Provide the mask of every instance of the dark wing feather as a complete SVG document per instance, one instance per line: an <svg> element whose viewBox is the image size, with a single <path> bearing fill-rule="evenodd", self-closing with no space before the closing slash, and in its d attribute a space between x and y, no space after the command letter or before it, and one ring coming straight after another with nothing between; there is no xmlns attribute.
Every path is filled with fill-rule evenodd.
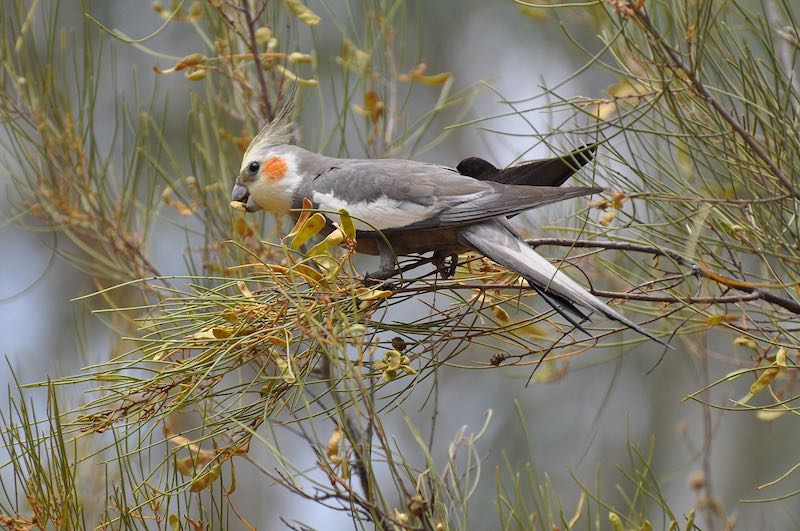
<svg viewBox="0 0 800 531"><path fill-rule="evenodd" d="M501 171L493 165L487 161L478 157L471 157L464 159L457 165L456 169L460 174L482 180L496 180L491 177L495 176Z"/></svg>
<svg viewBox="0 0 800 531"><path fill-rule="evenodd" d="M496 168L490 163L477 157L472 157L462 160L457 167L459 173L481 180L486 180L504 184L532 186L547 186L558 187L583 166L592 160L598 144L583 146L564 156L537 160L503 169Z"/></svg>

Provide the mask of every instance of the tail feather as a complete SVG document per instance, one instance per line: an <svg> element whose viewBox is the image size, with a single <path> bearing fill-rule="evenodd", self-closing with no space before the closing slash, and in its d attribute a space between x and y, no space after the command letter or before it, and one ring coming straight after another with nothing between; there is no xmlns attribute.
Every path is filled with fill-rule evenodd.
<svg viewBox="0 0 800 531"><path fill-rule="evenodd" d="M614 310L574 281L533 250L498 220L493 220L485 223L467 226L460 230L459 235L463 242L491 259L523 276L538 292L548 294L551 299L563 304L567 310L574 304L592 311L596 311L667 347L672 347L635 323ZM580 328L572 319L568 319L571 323Z"/></svg>
<svg viewBox="0 0 800 531"><path fill-rule="evenodd" d="M587 335L591 335L587 330L582 327L581 323L589 319L570 302L562 298L553 296L553 293L534 284L530 284L534 289L543 299L548 305L566 320L577 329ZM580 321L576 320L576 316Z"/></svg>
<svg viewBox="0 0 800 531"><path fill-rule="evenodd" d="M532 161L501 169L478 157L470 157L463 160L457 165L457 172L481 180L487 180L504 184L557 187L562 185L565 181L582 167L591 161L599 143L589 145L585 145L565 155Z"/></svg>

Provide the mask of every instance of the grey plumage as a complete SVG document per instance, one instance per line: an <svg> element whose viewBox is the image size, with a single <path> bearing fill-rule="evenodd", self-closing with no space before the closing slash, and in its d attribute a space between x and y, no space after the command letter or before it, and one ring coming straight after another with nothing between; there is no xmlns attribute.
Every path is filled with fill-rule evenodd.
<svg viewBox="0 0 800 531"><path fill-rule="evenodd" d="M541 206L602 191L592 187L558 187L569 174L593 156L595 146L586 146L562 159L549 159L501 170L477 158L461 166L461 172L478 172L480 180L442 166L399 159L338 159L314 154L296 146L272 144L267 136L247 151L232 195L233 200L243 203L249 212L255 205L279 212L302 208L304 198L310 199L315 208L326 213L331 222L337 221L339 209L345 208L357 223L357 252L381 255L381 268L371 276L385 279L395 273L396 255L434 252L436 256L448 256L471 250L479 252L524 277L548 302L577 327L587 316L582 310L601 313L660 343L665 343L603 303L535 252L518 237L505 218ZM506 184L495 181L530 182L537 179L549 186L529 186ZM262 175L261 168L269 171Z"/></svg>
<svg viewBox="0 0 800 531"><path fill-rule="evenodd" d="M430 209L431 214L424 218L397 228L403 230L414 230L467 224L504 215L510 215L563 200L599 192L599 188L576 187L570 188L537 187L504 185L489 181L481 181L461 175L445 168L418 162L393 159L342 161L300 188L298 195L314 199L315 194L330 195L351 205L366 201L378 202L383 197L405 204ZM382 230L389 231L396 228L390 227Z"/></svg>
<svg viewBox="0 0 800 531"><path fill-rule="evenodd" d="M459 162L455 169L444 166L420 163L429 168L436 168L450 172L457 172L461 175L471 177L477 180L525 186L558 187L583 166L592 160L598 144L583 146L563 156L536 160L501 169L478 157L469 157ZM271 146L285 137L288 125L274 126L275 131L262 130L250 144L258 147L259 138L268 139L260 149ZM247 212L254 212L262 209L252 199L243 201L247 194L247 188L238 183L231 200L246 204ZM317 168L306 168L306 171L315 171L320 174L328 169L333 159L324 160L328 157L317 156L323 164ZM393 159L386 159L391 164Z"/></svg>

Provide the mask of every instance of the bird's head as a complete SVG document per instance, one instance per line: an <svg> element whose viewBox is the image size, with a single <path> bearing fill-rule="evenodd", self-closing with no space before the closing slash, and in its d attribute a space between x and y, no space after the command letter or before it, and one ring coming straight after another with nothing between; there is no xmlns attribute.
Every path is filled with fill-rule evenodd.
<svg viewBox="0 0 800 531"><path fill-rule="evenodd" d="M297 173L295 155L287 144L290 137L291 125L286 112L265 126L251 141L244 155L231 195L231 206L236 209L250 212L265 209L273 213L287 214L292 207L292 194L299 184L300 179Z"/></svg>

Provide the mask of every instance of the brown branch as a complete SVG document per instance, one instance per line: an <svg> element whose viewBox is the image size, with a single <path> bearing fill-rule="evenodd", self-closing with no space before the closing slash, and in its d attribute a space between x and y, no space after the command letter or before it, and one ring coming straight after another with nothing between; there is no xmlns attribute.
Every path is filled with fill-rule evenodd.
<svg viewBox="0 0 800 531"><path fill-rule="evenodd" d="M324 458L319 455L319 463L324 473L331 479L332 487L340 486L347 492L333 491L319 491L315 494L310 493L285 476L281 471L277 470L273 472L248 455L241 456L252 465L252 466L272 480L277 484L282 486L291 492L311 501L319 502L326 507L335 510L342 510L347 511L352 510L352 504L356 505L360 515L371 520L373 512L376 512L385 518L391 519L390 515L385 515L376 505L361 497L347 485L340 482L336 475L325 463ZM323 503L331 499L339 500L345 503L342 508Z"/></svg>
<svg viewBox="0 0 800 531"><path fill-rule="evenodd" d="M708 90L698 77L696 70L688 67L678 51L673 48L653 25L647 14L642 9L635 11L635 16L643 28L667 54L675 67L685 74L695 92L709 105L715 110L718 114L742 139L752 151L767 167L772 175L776 177L793 197L800 199L800 190L797 189L789 178L770 157L764 149L748 131L722 105Z"/></svg>
<svg viewBox="0 0 800 531"><path fill-rule="evenodd" d="M800 315L800 304L794 301L773 294L768 292L761 292L758 286L751 286L744 282L714 273L701 266L699 270L700 275L721 284L747 293L758 294L760 298L768 302L775 304L795 313Z"/></svg>
<svg viewBox="0 0 800 531"><path fill-rule="evenodd" d="M658 256L665 256L671 258L680 265L698 267L695 263L682 255L678 252L669 248L659 247L629 242L624 242L601 240L576 240L568 238L535 238L525 240L527 244L534 248L544 245L573 247L578 248L593 248L610 249L635 252L641 252Z"/></svg>
<svg viewBox="0 0 800 531"><path fill-rule="evenodd" d="M123 231L115 231L114 235L108 238L108 242L114 247L118 249L119 247L118 242L121 242L125 249L127 249L134 257L139 259L141 263L140 265L156 277L168 287L171 287L169 281L165 279L161 273L149 259L140 246L135 244L124 235Z"/></svg>
<svg viewBox="0 0 800 531"><path fill-rule="evenodd" d="M647 253L658 256L666 256L674 260L681 265L692 267L694 273L700 276L737 290L753 295L751 300L760 299L781 307L793 313L800 315L800 303L793 300L763 291L757 286L749 285L745 282L715 274L707 269L681 255L676 250L627 242L620 242L596 240L574 240L566 238L538 238L525 241L534 248L541 245L549 245L582 248L598 248Z"/></svg>
<svg viewBox="0 0 800 531"><path fill-rule="evenodd" d="M371 450L370 429L364 429L352 410L343 408L336 382L333 377L333 368L329 359L323 357L319 368L323 378L330 382L330 394L337 408L343 410L344 424L338 419L333 419L335 424L339 427L346 436L355 455L354 469L359 480L367 504L375 508L371 514L374 518L376 524L380 524L383 528L387 528L384 516L375 503L370 475L371 468L366 465L371 459ZM324 405L320 403L324 411ZM351 495L355 494L351 490Z"/></svg>
<svg viewBox="0 0 800 531"><path fill-rule="evenodd" d="M527 244L534 248L545 245L579 248L587 248L610 249L651 254L657 256L666 256L682 266L691 267L694 274L725 286L749 294L745 296L731 296L705 297L693 296L682 298L670 296L653 295L644 293L617 292L589 289L591 293L600 296L625 300L638 300L656 302L677 303L686 302L694 304L720 304L762 300L783 308L800 316L800 302L761 290L763 285L756 285L717 274L685 257L673 249L628 242L622 242L602 240L575 240L567 238L538 238L525 240ZM441 289L529 289L523 285L493 284L469 284L453 282L444 282L436 285L417 287L411 286L399 288L398 292L429 292ZM431 260L423 259L408 266L404 267L403 271L416 267Z"/></svg>
<svg viewBox="0 0 800 531"><path fill-rule="evenodd" d="M731 205L745 207L756 204L761 204L782 201L792 196L788 194L783 194L775 196L761 198L747 199L706 198L687 196L682 196L652 192L643 192L628 194L630 199L640 198L649 199L658 199L664 201L671 201L684 203L688 202L710 204L718 204Z"/></svg>
<svg viewBox="0 0 800 531"><path fill-rule="evenodd" d="M271 105L269 98L266 80L264 74L263 67L259 53L255 34L256 30L255 25L255 21L252 14L249 9L247 0L241 0L242 7L241 10L244 15L248 32L249 44L250 51L253 55L257 78L261 89L262 109L266 119L270 122L273 118L273 114Z"/></svg>
<svg viewBox="0 0 800 531"><path fill-rule="evenodd" d="M595 295L613 299L636 300L658 302L668 302L673 303L686 302L694 304L724 304L751 301L761 298L761 293L757 292L744 295L726 296L714 297L710 296L704 297L688 297L684 298L633 293L627 292L618 292L590 289L589 291Z"/></svg>

